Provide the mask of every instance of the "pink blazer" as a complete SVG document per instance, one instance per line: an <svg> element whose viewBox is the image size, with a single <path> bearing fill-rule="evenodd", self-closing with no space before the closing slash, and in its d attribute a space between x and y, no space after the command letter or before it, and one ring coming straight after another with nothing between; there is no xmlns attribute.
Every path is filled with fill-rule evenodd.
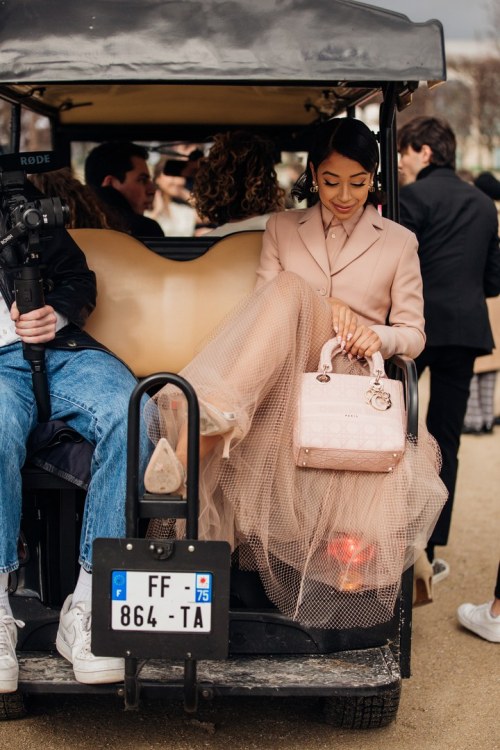
<svg viewBox="0 0 500 750"><path fill-rule="evenodd" d="M291 271L305 279L320 296L339 298L356 312L361 322L375 330L382 340L381 353L385 359L397 353L415 358L423 349L425 344L422 284L416 238L414 234L395 222L382 218L374 206L368 205L339 255L332 273L330 271L320 207L319 203L308 209L289 210L272 215L267 224L257 276L256 288L269 281L282 271Z"/></svg>

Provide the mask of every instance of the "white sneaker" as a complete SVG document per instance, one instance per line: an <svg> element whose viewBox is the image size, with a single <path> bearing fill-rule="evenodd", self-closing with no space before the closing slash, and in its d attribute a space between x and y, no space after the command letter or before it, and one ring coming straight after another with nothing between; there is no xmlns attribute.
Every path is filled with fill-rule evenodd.
<svg viewBox="0 0 500 750"><path fill-rule="evenodd" d="M500 617L494 617L491 612L492 601L479 605L475 605L468 603L460 605L457 610L457 616L459 621L463 626L485 639L491 642L500 642Z"/></svg>
<svg viewBox="0 0 500 750"><path fill-rule="evenodd" d="M124 659L116 657L110 657L96 656L91 653L91 607L90 602L80 602L72 607L72 594L66 598L60 614L59 626L56 641L56 647L59 653L72 664L76 680L86 684L104 684L124 681Z"/></svg>
<svg viewBox="0 0 500 750"><path fill-rule="evenodd" d="M0 610L0 694L14 692L17 690L19 669L16 655L17 633L17 627L24 627L24 622L17 620L2 607Z"/></svg>

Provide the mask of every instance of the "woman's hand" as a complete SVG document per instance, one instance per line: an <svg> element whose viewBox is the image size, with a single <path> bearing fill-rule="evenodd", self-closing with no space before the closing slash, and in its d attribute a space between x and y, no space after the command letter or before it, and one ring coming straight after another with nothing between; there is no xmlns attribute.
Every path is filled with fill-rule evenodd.
<svg viewBox="0 0 500 750"><path fill-rule="evenodd" d="M17 307L16 302L13 302L10 313L11 318L15 323L15 330L23 342L29 344L36 344L45 343L55 338L57 319L53 306L48 305L21 315Z"/></svg>
<svg viewBox="0 0 500 750"><path fill-rule="evenodd" d="M381 349L382 342L378 334L368 327L364 325L360 325L356 329L352 337L346 344L345 351L353 357L363 358L372 356L373 354Z"/></svg>
<svg viewBox="0 0 500 750"><path fill-rule="evenodd" d="M339 344L344 348L354 335L357 327L357 315L344 303L340 300L335 298L327 298L332 308L332 319L334 332L337 336Z"/></svg>

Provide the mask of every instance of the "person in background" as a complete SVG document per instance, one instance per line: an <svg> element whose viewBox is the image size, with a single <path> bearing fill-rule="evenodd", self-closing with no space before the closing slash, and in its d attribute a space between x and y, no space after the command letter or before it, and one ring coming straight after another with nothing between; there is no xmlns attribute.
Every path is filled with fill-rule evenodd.
<svg viewBox="0 0 500 750"><path fill-rule="evenodd" d="M158 222L166 236L194 236L198 217L196 211L190 204L191 194L186 185L186 178L183 174L189 162L179 159L170 159L165 162L161 161L156 164L154 170L154 179L157 187L152 210L146 215Z"/></svg>
<svg viewBox="0 0 500 750"><path fill-rule="evenodd" d="M196 148L187 154L187 158L183 162L180 174L185 180L185 187L190 196L192 192L195 177L198 171L204 153L200 148ZM175 159L169 159L165 166L165 174L174 174L169 170L175 166L171 163L177 160Z"/></svg>
<svg viewBox="0 0 500 750"><path fill-rule="evenodd" d="M489 318L495 342L495 349L491 355L481 356L476 359L464 423L463 433L473 435L492 434L495 423L495 391L498 370L500 369L500 297L487 299ZM500 183L491 172L483 172L472 182L494 201L500 201Z"/></svg>
<svg viewBox="0 0 500 750"><path fill-rule="evenodd" d="M493 599L483 604L478 605L474 605L470 603L465 603L459 606L457 610L457 617L461 625L486 640L493 642L500 643L500 563L499 563L496 582L493 594Z"/></svg>
<svg viewBox="0 0 500 750"><path fill-rule="evenodd" d="M163 231L157 222L145 216L144 212L152 208L156 187L151 178L147 162L148 153L146 148L130 142L107 142L95 147L88 155L85 161L85 181L95 192L100 200L121 217L130 233L137 237L164 237Z"/></svg>
<svg viewBox="0 0 500 750"><path fill-rule="evenodd" d="M126 231L126 222L116 213L108 210L107 206L100 201L94 191L88 186L83 184L75 177L68 166L59 170L31 175L29 179L46 197L58 197L64 200L68 205L70 216L67 228L99 228Z"/></svg>
<svg viewBox="0 0 500 750"><path fill-rule="evenodd" d="M207 234L221 236L235 232L256 229L264 229L270 214L284 209L284 191L279 185L275 167L275 145L269 140L244 131L235 131L216 135L208 156L201 160L193 185L193 203L199 214L214 226Z"/></svg>
<svg viewBox="0 0 500 750"><path fill-rule="evenodd" d="M494 345L485 298L500 294L500 256L497 214L490 199L455 173L456 142L454 133L446 122L437 118L424 116L415 118L404 125L398 133L399 167L405 184L400 191L400 217L402 225L415 233L419 243L419 255L423 284L425 328L427 339L424 351L416 358L418 376L428 367L430 371L430 397L427 414L427 427L439 444L442 454L441 477L448 490L448 498L429 540L427 548L428 565L419 571L423 603L432 600L431 584L448 575L449 567L445 562L435 558L435 547L447 545L450 528L458 465L458 452L475 359L479 355L490 353Z"/></svg>

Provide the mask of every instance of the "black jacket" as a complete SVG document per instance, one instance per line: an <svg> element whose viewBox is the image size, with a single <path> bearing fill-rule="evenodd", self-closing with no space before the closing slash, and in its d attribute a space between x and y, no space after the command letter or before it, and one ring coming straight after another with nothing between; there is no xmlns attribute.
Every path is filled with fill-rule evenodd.
<svg viewBox="0 0 500 750"><path fill-rule="evenodd" d="M96 308L96 276L89 268L84 254L64 228L57 228L41 233L39 255L40 269L44 284L44 295L46 304L53 306L56 311L68 319L69 324L57 332L55 339L47 343L46 347L68 349L93 348L109 351L106 347L81 330L89 315ZM14 300L14 280L24 254L13 243L4 247L0 254L0 290L9 310ZM31 197L40 195L28 186L27 193ZM1 217L1 235L5 232L5 217Z"/></svg>
<svg viewBox="0 0 500 750"><path fill-rule="evenodd" d="M494 345L485 298L500 295L500 256L497 213L493 202L478 189L459 178L453 169L431 165L420 172L416 182L402 188L400 192L400 211L401 223L416 234L419 242L419 253L423 282L424 306L427 346L461 346L475 348L480 353L490 352Z"/></svg>
<svg viewBox="0 0 500 750"><path fill-rule="evenodd" d="M159 223L154 220L134 212L127 201L121 193L110 186L104 187L93 187L92 188L100 201L101 201L116 219L118 226L122 231L128 232L135 237L164 237L164 233Z"/></svg>

